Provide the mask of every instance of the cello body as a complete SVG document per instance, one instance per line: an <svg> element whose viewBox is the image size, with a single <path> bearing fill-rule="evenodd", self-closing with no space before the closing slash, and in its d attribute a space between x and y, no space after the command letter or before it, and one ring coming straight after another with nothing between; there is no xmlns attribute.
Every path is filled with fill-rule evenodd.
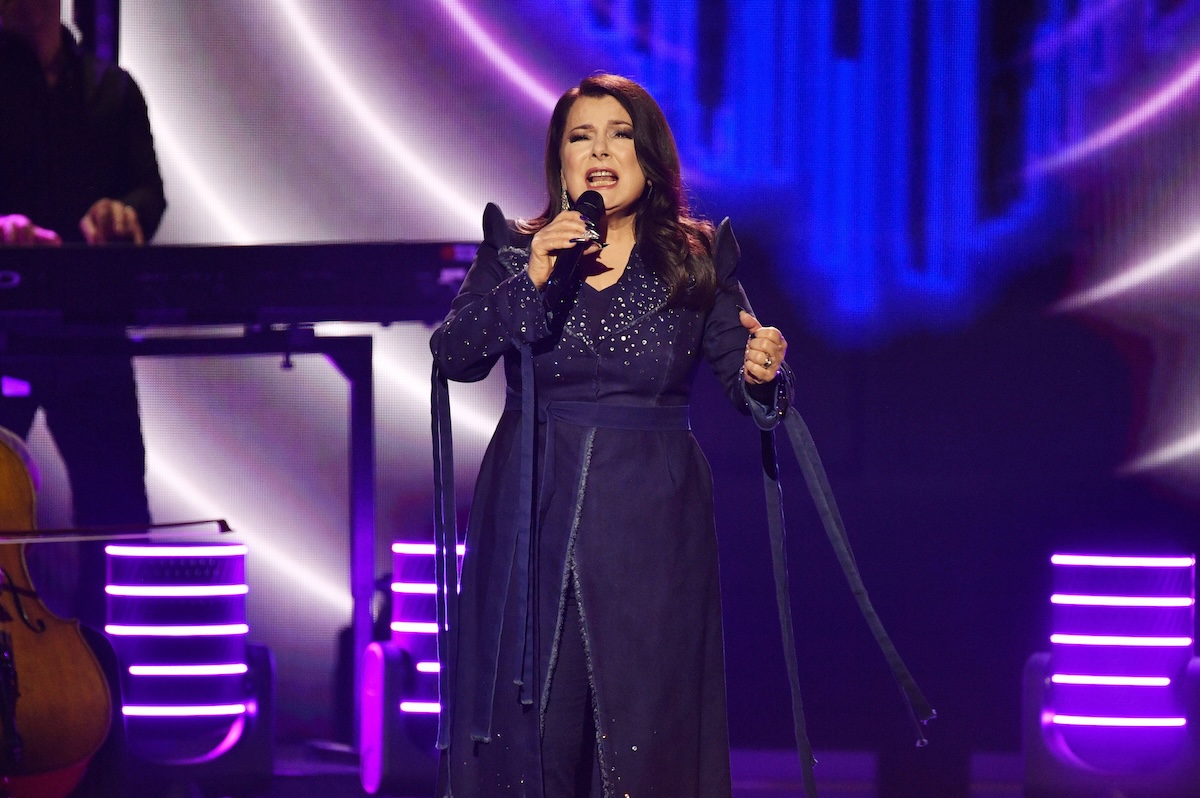
<svg viewBox="0 0 1200 798"><path fill-rule="evenodd" d="M107 681L94 653L82 636L78 621L58 618L41 601L31 581L24 556L24 544L5 545L0 538L0 782L0 794L18 798L60 798L69 794L83 777L89 761L105 741L111 721L112 703ZM0 529L10 532L31 531L36 527L36 497L30 461L22 440L7 430L0 427Z"/></svg>

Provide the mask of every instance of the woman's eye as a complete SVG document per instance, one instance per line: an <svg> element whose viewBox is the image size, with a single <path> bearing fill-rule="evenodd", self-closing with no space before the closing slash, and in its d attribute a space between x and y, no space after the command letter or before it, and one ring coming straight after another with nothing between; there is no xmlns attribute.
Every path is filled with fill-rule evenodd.
<svg viewBox="0 0 1200 798"><path fill-rule="evenodd" d="M632 130L625 129L623 130L619 130L614 134L618 137L633 139L633 134Z"/></svg>
<svg viewBox="0 0 1200 798"><path fill-rule="evenodd" d="M587 136L583 134L572 134L569 138L569 142L575 142L587 140Z"/></svg>

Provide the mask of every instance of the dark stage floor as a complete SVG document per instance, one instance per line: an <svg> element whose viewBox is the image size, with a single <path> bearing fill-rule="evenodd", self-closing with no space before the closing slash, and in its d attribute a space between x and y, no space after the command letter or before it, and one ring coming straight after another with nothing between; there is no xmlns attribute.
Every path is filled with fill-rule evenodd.
<svg viewBox="0 0 1200 798"><path fill-rule="evenodd" d="M357 798L367 795L360 785L357 765L349 757L340 757L334 752L306 746L287 746L276 749L275 775L266 798ZM731 756L735 798L802 798L800 775L795 752L737 750ZM877 760L872 753L818 752L818 786L822 798L872 798L877 795ZM1022 769L1018 754L983 754L972 756L970 798L1020 798ZM206 794L181 783L164 798L220 798L215 794ZM388 798L428 798L428 795L395 795Z"/></svg>

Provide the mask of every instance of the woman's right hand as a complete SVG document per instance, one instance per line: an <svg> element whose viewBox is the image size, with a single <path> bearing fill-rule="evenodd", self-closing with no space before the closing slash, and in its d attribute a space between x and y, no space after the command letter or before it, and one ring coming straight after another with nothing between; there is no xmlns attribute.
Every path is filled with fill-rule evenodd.
<svg viewBox="0 0 1200 798"><path fill-rule="evenodd" d="M585 220L579 212L571 210L561 212L534 235L531 244L531 253L527 271L534 285L540 289L545 285L553 271L559 255L582 242L591 241L582 254L592 254L600 250L600 238L595 226L595 220Z"/></svg>

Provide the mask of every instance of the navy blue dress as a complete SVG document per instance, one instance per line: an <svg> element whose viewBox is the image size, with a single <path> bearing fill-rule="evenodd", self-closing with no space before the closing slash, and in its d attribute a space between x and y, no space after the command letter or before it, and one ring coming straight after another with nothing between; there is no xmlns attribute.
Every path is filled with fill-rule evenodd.
<svg viewBox="0 0 1200 798"><path fill-rule="evenodd" d="M718 232L714 257L721 287L709 312L667 306L668 288L635 251L618 282L601 292L577 286L586 295L556 303L553 287L540 293L526 274L530 236L518 234L492 205L485 217L485 239L447 318L431 338L436 365L449 380L480 380L503 359L509 397L481 466L468 525L454 663L450 661L442 724L449 724L438 796L541 796L540 735L568 589L577 599L595 705L599 759L605 796L729 797L730 785L721 613L710 467L687 426L687 409L692 381L702 361L708 362L736 407L765 429L777 422L782 409L748 399L740 371L748 332L740 325L737 306L750 307L735 276L738 248L726 221ZM522 347L532 356L537 424L523 418ZM523 484L521 460L533 451L533 484ZM775 403L784 405L790 389L781 379Z"/></svg>

